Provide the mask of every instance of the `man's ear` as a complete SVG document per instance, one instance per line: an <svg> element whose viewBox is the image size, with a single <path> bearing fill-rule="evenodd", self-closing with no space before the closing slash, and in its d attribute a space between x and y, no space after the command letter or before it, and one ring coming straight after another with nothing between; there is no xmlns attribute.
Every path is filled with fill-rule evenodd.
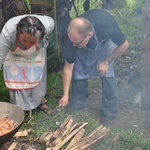
<svg viewBox="0 0 150 150"><path fill-rule="evenodd" d="M88 34L90 38L93 36L93 31L90 31L92 32L88 32L90 33Z"/></svg>

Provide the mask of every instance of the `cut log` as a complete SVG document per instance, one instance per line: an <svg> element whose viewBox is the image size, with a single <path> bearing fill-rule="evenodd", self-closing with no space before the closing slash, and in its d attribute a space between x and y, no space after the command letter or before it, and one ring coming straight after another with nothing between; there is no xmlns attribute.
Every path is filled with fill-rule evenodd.
<svg viewBox="0 0 150 150"><path fill-rule="evenodd" d="M46 143L46 147L47 147L51 144L50 143L52 144L59 136L60 132L62 132L62 131L70 120L72 120L72 116L70 114L60 126L57 130L52 133L49 134L45 139Z"/></svg>
<svg viewBox="0 0 150 150"><path fill-rule="evenodd" d="M50 148L52 149L50 150L58 150L67 142L75 135L76 135L76 133L89 123L85 122L83 122L81 126L78 128L74 130L66 137L65 137L59 141L59 142L56 146L52 147L47 147ZM47 148L46 150L48 150Z"/></svg>
<svg viewBox="0 0 150 150"><path fill-rule="evenodd" d="M71 115L70 114L60 126L53 134L50 139L46 144L46 146L55 146L67 132L68 132L72 125L73 121L73 119Z"/></svg>
<svg viewBox="0 0 150 150"><path fill-rule="evenodd" d="M49 134L48 130L47 132L45 132L38 138L38 142L41 143L45 143L45 136L46 138Z"/></svg>
<svg viewBox="0 0 150 150"><path fill-rule="evenodd" d="M110 130L107 128L101 125L87 135L88 136L83 137L85 131L84 127L89 123L85 122L82 122L73 124L73 118L72 116L68 116L65 120L56 131L53 132L48 134L44 139L46 143L46 150L60 150L67 142L69 143L66 148L65 150L88 150L100 142L100 140L108 134ZM71 141L70 143L67 141ZM113 141L115 140L114 138Z"/></svg>
<svg viewBox="0 0 150 150"><path fill-rule="evenodd" d="M44 139L45 142L48 142L53 135L54 132L51 132L48 134L47 135Z"/></svg>
<svg viewBox="0 0 150 150"><path fill-rule="evenodd" d="M28 136L29 132L31 132L33 130L31 129L23 131L19 131L13 136L15 137L19 137Z"/></svg>
<svg viewBox="0 0 150 150"><path fill-rule="evenodd" d="M55 132L54 131L53 138L57 138L60 133L62 129L64 129L67 124L68 123L71 118L72 120L72 116L70 114L65 120Z"/></svg>
<svg viewBox="0 0 150 150"><path fill-rule="evenodd" d="M119 134L117 132L112 139L107 143L105 144L107 145L105 145L103 150L109 150L113 147L114 143L118 140L119 136Z"/></svg>
<svg viewBox="0 0 150 150"><path fill-rule="evenodd" d="M63 129L62 130L61 129L57 138L54 142L50 143L53 145L51 146L56 146L59 142L66 134L70 129L73 123L73 118L70 118L70 119Z"/></svg>
<svg viewBox="0 0 150 150"><path fill-rule="evenodd" d="M68 145L65 150L70 150L71 146L72 147L80 141L83 136L85 132L85 129L83 127L74 137Z"/></svg>
<svg viewBox="0 0 150 150"><path fill-rule="evenodd" d="M77 146L82 148L80 149L87 150L85 149L94 147L94 145L98 144L101 139L106 136L108 132L106 131L102 131L102 133L99 133L99 134L98 138L96 134L96 138L93 134L93 137L88 138L85 142L84 140L83 143L79 146ZM82 142L81 140L80 142ZM70 150L72 150L71 148ZM75 150L75 149L74 148L74 150Z"/></svg>
<svg viewBox="0 0 150 150"><path fill-rule="evenodd" d="M8 150L12 150L17 146L18 142L13 142L8 148Z"/></svg>
<svg viewBox="0 0 150 150"><path fill-rule="evenodd" d="M107 128L101 125L99 126L94 130L88 134L88 135L83 138L83 139L87 139L88 137L93 136L93 134L97 133L96 132L101 130L101 131L106 129Z"/></svg>
<svg viewBox="0 0 150 150"><path fill-rule="evenodd" d="M71 147L70 150L77 150L79 149L86 150L90 148L94 145L98 143L100 140L101 139L109 133L109 129L105 127L102 128L102 126L100 126L93 131L87 136L81 139L80 142L77 143L76 146Z"/></svg>

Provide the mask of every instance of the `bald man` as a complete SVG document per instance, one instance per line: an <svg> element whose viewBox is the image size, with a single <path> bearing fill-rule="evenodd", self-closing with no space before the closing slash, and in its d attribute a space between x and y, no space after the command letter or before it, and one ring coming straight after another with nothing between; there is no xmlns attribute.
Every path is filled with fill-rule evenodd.
<svg viewBox="0 0 150 150"><path fill-rule="evenodd" d="M86 99L88 98L88 79L90 79L99 76L101 80L102 84L102 102L100 106L101 122L102 124L107 125L112 124L118 113L118 90L113 67L114 61L123 54L125 53L129 46L129 43L113 18L110 14L103 10L94 9L85 12L79 17L72 20L69 24L67 34L68 32L68 41L64 50L65 65L63 69L63 95L59 102L59 106L62 107L66 106L69 102L69 108L72 110L79 110L84 108L86 103ZM70 85L72 85L72 95L70 99L69 96Z"/></svg>

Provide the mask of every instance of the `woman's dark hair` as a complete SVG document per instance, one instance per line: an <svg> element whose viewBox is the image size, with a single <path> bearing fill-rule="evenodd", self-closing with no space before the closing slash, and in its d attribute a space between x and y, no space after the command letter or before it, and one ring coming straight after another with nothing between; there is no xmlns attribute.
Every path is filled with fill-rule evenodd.
<svg viewBox="0 0 150 150"><path fill-rule="evenodd" d="M32 36L39 37L41 41L41 38L42 40L45 34L45 28L41 21L37 18L33 16L26 16L26 17L20 20L17 26L17 30L20 34L24 32L25 32L31 35Z"/></svg>

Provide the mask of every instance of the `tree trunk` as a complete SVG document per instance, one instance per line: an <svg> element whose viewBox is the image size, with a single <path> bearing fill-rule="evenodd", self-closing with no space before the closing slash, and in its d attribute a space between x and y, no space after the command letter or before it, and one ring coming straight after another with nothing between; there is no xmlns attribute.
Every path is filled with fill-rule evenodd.
<svg viewBox="0 0 150 150"><path fill-rule="evenodd" d="M112 10L116 7L115 6L111 1L112 0L101 0L102 2L102 8L105 9Z"/></svg>
<svg viewBox="0 0 150 150"><path fill-rule="evenodd" d="M30 13L29 12L29 10L24 1L25 0L2 0L0 1L1 5L2 9L1 8L2 12L1 10L2 15L0 24L0 30L1 30L3 26L6 22L7 21L11 18L15 16L26 14Z"/></svg>
<svg viewBox="0 0 150 150"><path fill-rule="evenodd" d="M0 26L0 32L2 28L2 0L0 0L0 23L1 21Z"/></svg>
<svg viewBox="0 0 150 150"><path fill-rule="evenodd" d="M57 23L58 39L59 45L61 50L65 49L64 48L64 44L66 43L67 36L67 33L66 33L68 25L71 19L70 15L70 11L73 5L75 0L64 0L66 1L62 0L57 0L56 3L57 1L56 6L56 17Z"/></svg>
<svg viewBox="0 0 150 150"><path fill-rule="evenodd" d="M84 11L88 11L90 8L90 0L85 0L84 5L83 3Z"/></svg>
<svg viewBox="0 0 150 150"><path fill-rule="evenodd" d="M141 102L142 102L141 104L143 108L148 109L150 108L150 1L148 0L147 1L145 7L143 7L142 12L142 45L143 43L142 48L143 46L142 56L141 79Z"/></svg>

